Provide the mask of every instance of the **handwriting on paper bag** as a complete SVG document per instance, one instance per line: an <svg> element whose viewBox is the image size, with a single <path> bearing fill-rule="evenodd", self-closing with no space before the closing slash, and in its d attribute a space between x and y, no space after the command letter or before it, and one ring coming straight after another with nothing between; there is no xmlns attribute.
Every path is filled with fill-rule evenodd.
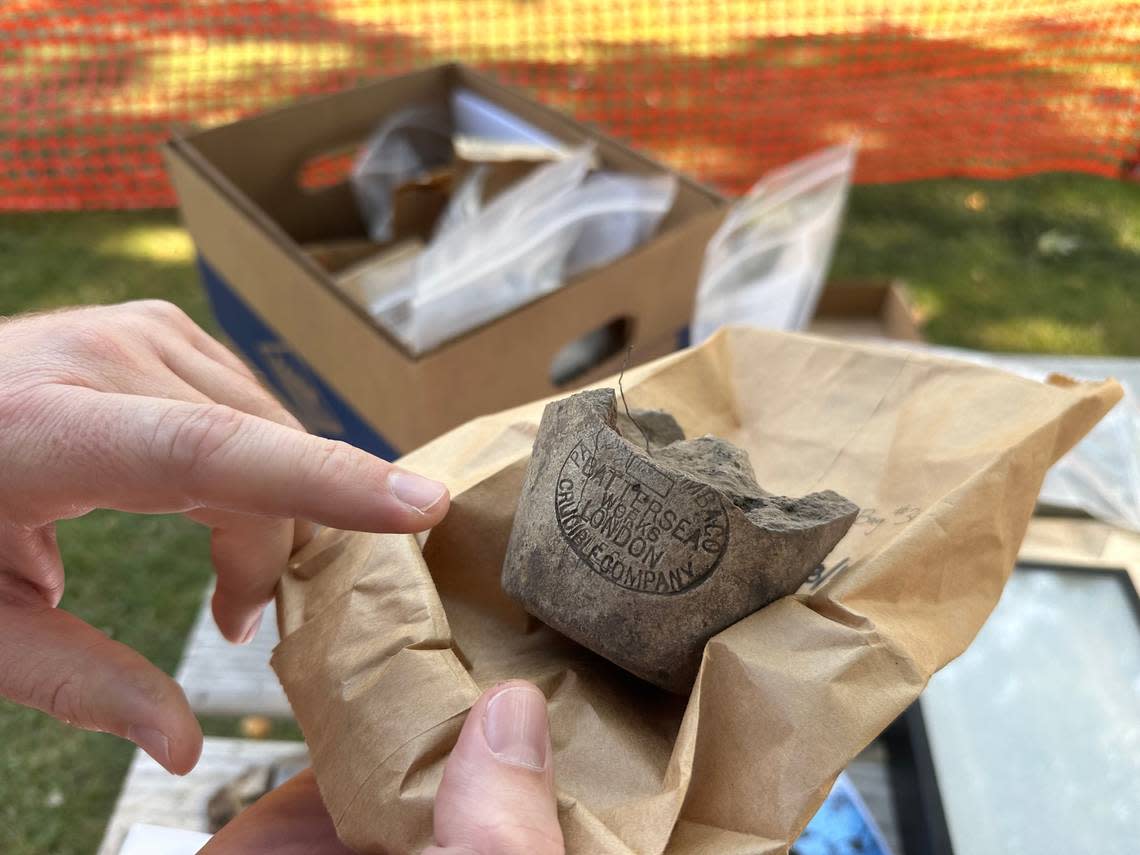
<svg viewBox="0 0 1140 855"><path fill-rule="evenodd" d="M912 503L898 507L883 515L875 508L868 508L861 511L852 529L861 529L863 536L868 536L884 525L896 527L912 522L922 513L922 509ZM816 567L806 581L812 593L830 579L847 570L851 565L850 558L845 557L829 564L823 561Z"/></svg>
<svg viewBox="0 0 1140 855"><path fill-rule="evenodd" d="M877 531L882 525L901 526L914 521L922 512L921 508L912 504L907 504L882 513L876 508L866 508L861 511L852 528L861 529L865 537Z"/></svg>

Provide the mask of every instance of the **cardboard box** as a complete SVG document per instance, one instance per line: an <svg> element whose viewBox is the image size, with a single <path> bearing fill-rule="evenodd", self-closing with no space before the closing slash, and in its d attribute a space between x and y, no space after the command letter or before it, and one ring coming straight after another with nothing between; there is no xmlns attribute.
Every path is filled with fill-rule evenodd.
<svg viewBox="0 0 1140 855"><path fill-rule="evenodd" d="M815 316L807 331L812 333L837 338L884 338L919 342L924 340L921 330L921 323L903 283L896 281L830 280L827 284L818 304Z"/></svg>
<svg viewBox="0 0 1140 855"><path fill-rule="evenodd" d="M838 339L890 339L919 342L924 341L919 316L913 307L905 284L900 281L870 280L828 280L816 306L816 312L806 332ZM671 350L688 347L691 343L689 326L685 326L671 339L663 339L654 343L652 357L642 356L641 361L662 356Z"/></svg>
<svg viewBox="0 0 1140 855"><path fill-rule="evenodd" d="M365 235L348 183L313 191L301 188L297 175L314 157L362 142L387 115L412 104L445 103L456 86L473 90L569 145L593 140L603 166L636 174L669 172L665 166L572 119L540 105L460 65L446 65L311 100L220 128L175 137L164 151L185 222L197 246L202 278L221 327L310 429L392 458L471 418L561 391L616 371L624 359L624 347L559 388L550 379L551 360L569 342L621 319L636 362L651 358L687 324L705 245L724 214L724 198L681 175L676 204L654 239L616 263L573 279L563 288L414 359L356 303L336 287L329 273L299 246Z"/></svg>

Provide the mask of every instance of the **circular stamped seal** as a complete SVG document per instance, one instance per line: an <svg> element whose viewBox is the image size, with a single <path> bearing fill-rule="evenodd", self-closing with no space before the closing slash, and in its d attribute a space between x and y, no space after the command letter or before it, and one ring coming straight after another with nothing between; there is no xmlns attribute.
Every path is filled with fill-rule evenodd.
<svg viewBox="0 0 1140 855"><path fill-rule="evenodd" d="M563 539L586 566L612 583L636 592L664 595L677 595L699 584L715 570L724 553L729 537L729 520L722 497L712 489L665 472L633 451L605 428L595 436L592 445L587 439L576 444L562 465L555 490L555 514Z"/></svg>

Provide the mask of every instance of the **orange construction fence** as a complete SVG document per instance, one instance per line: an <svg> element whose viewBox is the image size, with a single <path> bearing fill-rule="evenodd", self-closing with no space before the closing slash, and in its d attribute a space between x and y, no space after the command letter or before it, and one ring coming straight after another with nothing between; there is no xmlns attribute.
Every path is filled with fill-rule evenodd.
<svg viewBox="0 0 1140 855"><path fill-rule="evenodd" d="M1140 3L1109 0L691 0L134 0L8 0L0 5L0 210L166 206L174 202L157 149L174 125L223 123L299 97L450 59L468 61L733 193L743 190L764 170L828 143L858 135L862 144L857 181L876 182L956 175L1006 177L1053 169L1137 178L1140 155Z"/></svg>

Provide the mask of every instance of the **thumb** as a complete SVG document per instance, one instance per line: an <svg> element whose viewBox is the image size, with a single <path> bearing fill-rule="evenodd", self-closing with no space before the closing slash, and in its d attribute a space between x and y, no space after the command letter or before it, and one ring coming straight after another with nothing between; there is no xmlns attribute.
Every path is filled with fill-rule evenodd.
<svg viewBox="0 0 1140 855"><path fill-rule="evenodd" d="M425 855L562 855L564 848L553 784L552 752L545 698L535 685L522 681L511 681L487 690L471 709L444 772L435 803L434 832L437 845L425 850Z"/></svg>
<svg viewBox="0 0 1140 855"><path fill-rule="evenodd" d="M111 733L133 741L169 771L184 775L197 763L203 735L179 685L135 651L113 640L64 610L47 607L41 597L11 586L0 590L0 697L40 710L82 729Z"/></svg>

